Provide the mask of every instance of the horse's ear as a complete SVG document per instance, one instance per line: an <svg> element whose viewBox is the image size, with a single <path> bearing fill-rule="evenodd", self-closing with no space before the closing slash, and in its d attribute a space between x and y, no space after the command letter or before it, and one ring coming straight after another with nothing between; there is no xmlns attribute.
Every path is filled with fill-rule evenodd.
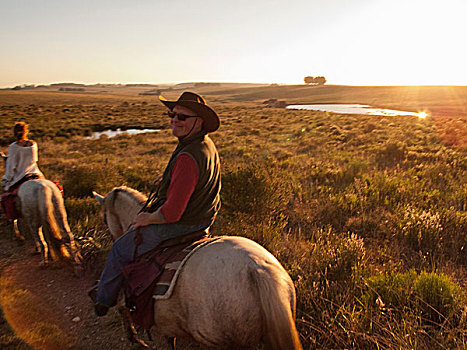
<svg viewBox="0 0 467 350"><path fill-rule="evenodd" d="M94 190L92 193L95 199L102 205L104 200L104 197L96 192Z"/></svg>

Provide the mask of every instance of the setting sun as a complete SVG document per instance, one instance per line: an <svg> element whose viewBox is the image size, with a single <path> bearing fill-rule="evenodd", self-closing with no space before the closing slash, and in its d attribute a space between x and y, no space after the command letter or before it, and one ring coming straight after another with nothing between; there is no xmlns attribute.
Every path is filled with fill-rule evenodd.
<svg viewBox="0 0 467 350"><path fill-rule="evenodd" d="M106 2L94 2L91 8L77 1L15 2L1 0L0 27L2 33L9 33L0 37L3 53L0 59L0 87L10 87L21 84L45 84L55 82L174 83L194 81L205 82L236 82L302 84L305 75L325 76L328 84L353 85L467 85L467 47L464 43L467 2L463 0L373 0L337 1L295 0L290 3L240 0L236 2L209 1L200 8L198 3L192 0L162 3L154 1L119 1L111 6Z"/></svg>

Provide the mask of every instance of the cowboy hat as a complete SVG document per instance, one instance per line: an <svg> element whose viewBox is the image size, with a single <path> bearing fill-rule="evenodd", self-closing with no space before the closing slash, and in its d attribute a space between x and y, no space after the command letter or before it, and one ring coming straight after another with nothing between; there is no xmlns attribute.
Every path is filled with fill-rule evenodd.
<svg viewBox="0 0 467 350"><path fill-rule="evenodd" d="M203 129L208 132L212 132L217 130L219 128L220 122L219 118L215 111L206 105L204 98L197 94L192 92L184 92L177 101L169 101L162 96L159 96L159 100L171 110L177 105L185 107L195 112L197 116L203 120Z"/></svg>

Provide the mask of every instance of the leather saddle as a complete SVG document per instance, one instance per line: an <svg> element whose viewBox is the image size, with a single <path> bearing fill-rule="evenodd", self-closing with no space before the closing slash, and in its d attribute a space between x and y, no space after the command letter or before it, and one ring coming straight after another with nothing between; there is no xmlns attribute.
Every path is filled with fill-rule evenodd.
<svg viewBox="0 0 467 350"><path fill-rule="evenodd" d="M130 264L123 268L125 301L126 305L130 310L130 314L134 323L145 329L150 329L154 323L153 312L153 293L157 283L163 272L167 263L180 260L180 252L197 242L209 237L207 230L203 230L163 241L160 245L146 253L139 256Z"/></svg>

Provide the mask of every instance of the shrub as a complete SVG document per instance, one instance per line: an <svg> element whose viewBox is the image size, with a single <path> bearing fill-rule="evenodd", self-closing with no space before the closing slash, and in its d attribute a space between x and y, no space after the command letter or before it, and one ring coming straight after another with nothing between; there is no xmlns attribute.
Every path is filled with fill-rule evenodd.
<svg viewBox="0 0 467 350"><path fill-rule="evenodd" d="M420 315L422 324L438 325L445 322L448 318L454 327L459 324L463 310L466 306L465 299L460 287L443 274L422 272L418 275L414 270L404 273L384 274L372 277L367 280L367 285L368 289L364 297L366 304L375 309L388 311L398 320L402 320L406 313L409 312L416 315Z"/></svg>
<svg viewBox="0 0 467 350"><path fill-rule="evenodd" d="M330 282L347 282L351 281L357 276L356 274L360 269L365 257L365 252L363 240L354 234L339 234L334 233L329 229L319 230L311 240L316 242L313 253L314 257L314 269L320 277L319 279L327 284Z"/></svg>
<svg viewBox="0 0 467 350"><path fill-rule="evenodd" d="M359 293L365 263L365 250L363 246L363 240L352 234L338 234L329 227L308 233L310 240L302 240L290 238L276 241L274 247L271 251L284 265L295 283L297 294L298 323L300 334L307 339L308 344L319 344L319 348L346 348L350 338L352 330L359 327L356 317L356 303Z"/></svg>
<svg viewBox="0 0 467 350"><path fill-rule="evenodd" d="M414 282L414 291L417 298L415 301L416 308L420 311L424 320L438 324L443 323L446 319L451 318L455 324L459 321L462 310L466 307L464 297L459 286L453 282L446 276L441 274L422 272Z"/></svg>
<svg viewBox="0 0 467 350"><path fill-rule="evenodd" d="M443 231L443 227L441 223L441 218L439 213L430 211L421 210L410 206L406 206L403 217L400 224L400 231L399 233L402 237L404 242L411 248L417 251L421 251L424 255L428 254L431 255L439 253L441 232Z"/></svg>
<svg viewBox="0 0 467 350"><path fill-rule="evenodd" d="M272 219L280 219L281 215L284 211L290 199L291 195L290 191L291 185L287 180L286 175L272 163L272 166L260 164L255 164L223 175L223 179L222 196L224 209L232 214L237 212L250 215L255 220L262 222L266 222Z"/></svg>
<svg viewBox="0 0 467 350"><path fill-rule="evenodd" d="M100 212L100 206L98 202L93 198L66 198L65 203L67 211L69 223L75 235L80 235L80 234L99 226L103 228L103 224L102 219L99 214Z"/></svg>
<svg viewBox="0 0 467 350"><path fill-rule="evenodd" d="M231 235L247 237L257 242L265 247L266 249L271 250L275 242L280 240L283 235L283 230L286 222L280 220L256 222L252 220L250 215L242 213L236 213L235 215L229 216L225 220L223 215L220 215L213 226L212 232L217 235Z"/></svg>
<svg viewBox="0 0 467 350"><path fill-rule="evenodd" d="M464 210L463 212L444 209L441 212L441 224L443 228L442 234L441 245L443 256L446 260L450 260L464 266L467 266L467 214Z"/></svg>
<svg viewBox="0 0 467 350"><path fill-rule="evenodd" d="M366 282L368 289L365 295L364 299L366 303L375 307L395 310L401 312L410 307L411 300L414 300L413 293L413 285L414 281L417 277L417 273L413 270L406 273L382 274L369 278Z"/></svg>
<svg viewBox="0 0 467 350"><path fill-rule="evenodd" d="M398 142L389 142L382 147L382 148L377 151L375 156L376 158L376 163L381 167L390 167L400 163L406 158L407 152L406 146Z"/></svg>
<svg viewBox="0 0 467 350"><path fill-rule="evenodd" d="M86 271L96 274L96 279L101 271L108 251L111 246L113 241L100 213L101 211L100 204L93 198L67 198L65 202L67 209L70 227L74 235L75 240L79 245L82 258L82 264Z"/></svg>
<svg viewBox="0 0 467 350"><path fill-rule="evenodd" d="M127 186L134 188L140 191L150 191L151 189L150 187L153 181L147 179L147 175L140 169L127 168L122 170L122 175L124 178Z"/></svg>
<svg viewBox="0 0 467 350"><path fill-rule="evenodd" d="M65 170L63 182L64 191L66 196L76 197L81 198L91 196L93 191L107 192L112 188L122 184L123 180L115 168L109 165L98 167L91 165L84 165L77 165Z"/></svg>
<svg viewBox="0 0 467 350"><path fill-rule="evenodd" d="M297 281L298 297L301 310L306 313L321 312L319 304L329 302L339 304L340 299L345 298L345 294L354 287L364 273L363 269L366 254L362 239L353 234L337 234L330 227L316 230L313 234L309 233L310 240L290 240L278 242L272 251L288 268L292 278ZM351 293L348 294L352 298Z"/></svg>

